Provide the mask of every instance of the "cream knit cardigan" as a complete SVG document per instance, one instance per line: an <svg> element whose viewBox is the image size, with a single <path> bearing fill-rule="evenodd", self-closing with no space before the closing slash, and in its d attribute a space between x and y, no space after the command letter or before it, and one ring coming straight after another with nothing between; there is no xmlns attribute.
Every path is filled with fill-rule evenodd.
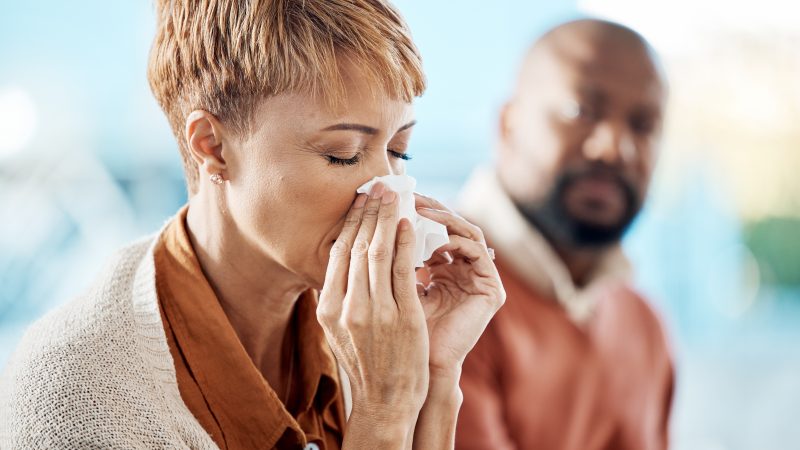
<svg viewBox="0 0 800 450"><path fill-rule="evenodd" d="M217 449L216 445L183 403L177 386L174 366L165 336L156 294L153 250L155 235L122 249L89 291L74 301L48 314L30 327L0 379L0 449L187 449Z"/></svg>

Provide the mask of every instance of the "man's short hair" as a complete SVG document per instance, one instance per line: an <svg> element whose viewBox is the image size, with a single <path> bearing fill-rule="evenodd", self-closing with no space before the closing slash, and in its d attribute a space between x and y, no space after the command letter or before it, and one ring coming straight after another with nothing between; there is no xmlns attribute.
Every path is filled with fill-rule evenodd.
<svg viewBox="0 0 800 450"><path fill-rule="evenodd" d="M184 138L185 119L192 110L201 109L209 112L238 133L251 132L251 114L258 100L285 93L311 93L334 105L342 99L343 87L339 64L344 57L355 63L375 88L382 89L390 96L409 102L425 90L425 82L420 56L411 39L407 25L390 3L380 0L156 0L157 29L150 55L148 77L151 89L169 121L181 151L189 192L196 192L198 171Z"/></svg>

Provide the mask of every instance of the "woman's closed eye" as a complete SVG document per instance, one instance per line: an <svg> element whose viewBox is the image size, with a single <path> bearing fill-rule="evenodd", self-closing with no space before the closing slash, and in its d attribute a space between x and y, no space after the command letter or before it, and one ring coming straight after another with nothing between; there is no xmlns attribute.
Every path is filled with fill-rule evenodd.
<svg viewBox="0 0 800 450"><path fill-rule="evenodd" d="M400 159L407 161L412 159L412 157L410 154L396 150L388 149L388 152L392 157Z"/></svg>
<svg viewBox="0 0 800 450"><path fill-rule="evenodd" d="M336 165L347 166L355 165L359 163L361 159L361 155L362 154L358 153L350 158L344 158L338 157L331 155L324 155L330 164ZM391 157L407 161L412 159L412 156L406 153L390 149L387 150L387 151Z"/></svg>
<svg viewBox="0 0 800 450"><path fill-rule="evenodd" d="M358 164L361 158L361 154L356 153L353 157L349 158L341 158L330 155L323 155L328 160L330 164L336 165L349 166Z"/></svg>

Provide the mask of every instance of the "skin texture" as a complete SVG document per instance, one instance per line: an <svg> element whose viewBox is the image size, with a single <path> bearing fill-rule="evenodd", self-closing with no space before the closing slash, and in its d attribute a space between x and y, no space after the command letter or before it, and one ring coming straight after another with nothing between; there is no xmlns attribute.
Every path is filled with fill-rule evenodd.
<svg viewBox="0 0 800 450"><path fill-rule="evenodd" d="M580 20L557 27L534 45L524 61L515 93L501 111L498 171L501 182L512 198L533 224L536 210L553 198L555 188L565 175L579 175L558 196L558 206L569 219L581 221L591 226L617 227L634 217L646 195L658 152L666 90L662 77L649 49L641 38L630 30L598 20ZM558 233L558 223L543 232L568 266L576 282L580 285L605 249L604 245L582 245Z"/></svg>
<svg viewBox="0 0 800 450"><path fill-rule="evenodd" d="M432 208L423 213L447 226L453 243L441 249L429 268L432 274L430 285L417 285L412 258L414 232L397 223L397 196L378 183L370 196L355 196L356 188L373 177L404 172L404 158L414 121L412 105L390 98L368 85L354 64L341 66L346 96L338 109L302 93L279 95L263 100L254 113L254 131L245 137L234 134L207 111L195 111L187 117L186 138L201 171L198 191L190 200L187 219L190 235L202 267L242 343L271 386L279 393L287 384L282 343L295 301L308 288L321 289L318 317L336 357L349 376L353 393L353 411L345 435L345 448L449 448L453 446L453 426L460 403L458 385L461 363L506 297L479 230L431 199L420 198L417 206ZM213 184L208 177L219 172L225 181L220 185Z"/></svg>

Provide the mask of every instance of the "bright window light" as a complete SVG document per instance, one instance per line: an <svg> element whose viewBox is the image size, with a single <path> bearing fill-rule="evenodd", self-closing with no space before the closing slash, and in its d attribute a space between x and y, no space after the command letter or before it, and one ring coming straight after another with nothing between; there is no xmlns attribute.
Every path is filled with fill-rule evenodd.
<svg viewBox="0 0 800 450"><path fill-rule="evenodd" d="M13 155L27 146L30 142L34 134L36 123L36 110L34 102L26 91L16 87L0 88L0 157Z"/></svg>

